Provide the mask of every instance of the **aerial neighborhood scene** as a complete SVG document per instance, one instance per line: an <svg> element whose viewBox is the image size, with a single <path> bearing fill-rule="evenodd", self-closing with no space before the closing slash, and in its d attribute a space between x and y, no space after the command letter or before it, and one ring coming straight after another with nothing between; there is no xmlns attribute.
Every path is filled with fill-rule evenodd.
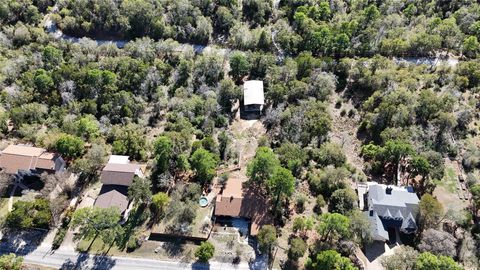
<svg viewBox="0 0 480 270"><path fill-rule="evenodd" d="M480 1L468 0L31 0L0 0L0 270L111 270L191 269L202 270L297 270L480 270Z"/></svg>

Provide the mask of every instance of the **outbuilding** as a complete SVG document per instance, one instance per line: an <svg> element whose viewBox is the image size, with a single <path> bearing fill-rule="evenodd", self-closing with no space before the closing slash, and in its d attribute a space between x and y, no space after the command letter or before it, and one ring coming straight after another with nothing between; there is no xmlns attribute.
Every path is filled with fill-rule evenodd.
<svg viewBox="0 0 480 270"><path fill-rule="evenodd" d="M262 110L265 103L264 96L264 92L263 81L255 80L249 80L244 83L244 110L247 112L259 112Z"/></svg>

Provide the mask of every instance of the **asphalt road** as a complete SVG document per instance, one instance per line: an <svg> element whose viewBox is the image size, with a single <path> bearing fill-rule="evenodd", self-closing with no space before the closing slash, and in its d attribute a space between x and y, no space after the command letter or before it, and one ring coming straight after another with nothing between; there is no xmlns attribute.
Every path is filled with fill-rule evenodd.
<svg viewBox="0 0 480 270"><path fill-rule="evenodd" d="M196 263L186 263L171 261L165 261L139 258L121 257L115 257L92 255L62 250L58 250L53 253L46 248L39 247L34 251L24 256L24 262L26 263L45 266L65 270L148 270L156 269L169 270L187 269L198 270L239 270L262 269L265 267L250 267L248 263L244 262L236 265L229 263L211 262L210 264ZM3 249L0 253L8 253L11 251Z"/></svg>

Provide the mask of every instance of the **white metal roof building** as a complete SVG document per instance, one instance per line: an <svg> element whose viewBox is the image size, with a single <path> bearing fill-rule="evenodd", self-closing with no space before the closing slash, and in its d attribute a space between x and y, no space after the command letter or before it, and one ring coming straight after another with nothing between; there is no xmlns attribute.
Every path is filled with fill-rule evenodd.
<svg viewBox="0 0 480 270"><path fill-rule="evenodd" d="M246 108L255 110L261 110L263 106L265 103L264 96L264 92L263 81L255 80L249 80L251 81L246 81L244 84L244 104ZM253 105L258 105L256 106L251 106Z"/></svg>

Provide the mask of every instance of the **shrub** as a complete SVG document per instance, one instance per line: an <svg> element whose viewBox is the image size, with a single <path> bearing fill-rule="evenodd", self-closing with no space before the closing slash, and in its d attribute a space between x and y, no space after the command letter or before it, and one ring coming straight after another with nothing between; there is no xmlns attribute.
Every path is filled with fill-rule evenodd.
<svg viewBox="0 0 480 270"><path fill-rule="evenodd" d="M290 244L290 248L288 252L288 255L289 259L296 261L304 255L307 249L307 245L303 239L299 238L293 238Z"/></svg>
<svg viewBox="0 0 480 270"><path fill-rule="evenodd" d="M62 228L59 228L54 238L52 245L52 249L55 250L59 248L63 241L65 237L66 233L68 229L69 228L60 227Z"/></svg>
<svg viewBox="0 0 480 270"><path fill-rule="evenodd" d="M196 256L198 260L202 262L208 262L213 256L215 251L215 247L209 242L202 242L195 252L195 258Z"/></svg>
<svg viewBox="0 0 480 270"><path fill-rule="evenodd" d="M305 204L308 200L308 197L304 194L302 193L298 195L296 199L296 206L299 213L303 213L303 212L305 209Z"/></svg>
<svg viewBox="0 0 480 270"><path fill-rule="evenodd" d="M322 212L321 208L325 206L326 206L326 202L323 196L321 194L316 197L316 204L314 210L318 214Z"/></svg>

